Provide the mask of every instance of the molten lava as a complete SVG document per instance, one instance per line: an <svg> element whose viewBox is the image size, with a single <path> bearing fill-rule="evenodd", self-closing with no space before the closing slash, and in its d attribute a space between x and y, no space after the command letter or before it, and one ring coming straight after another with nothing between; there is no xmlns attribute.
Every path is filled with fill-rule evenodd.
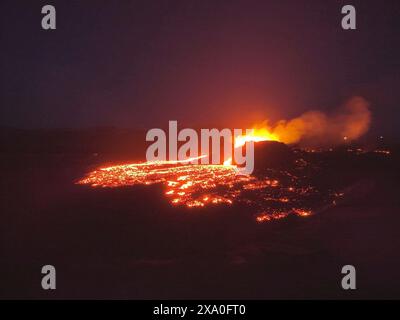
<svg viewBox="0 0 400 320"><path fill-rule="evenodd" d="M301 217L308 217L321 208L336 204L336 198L342 197L344 193L338 193L331 189L321 190L317 187L319 165L315 165L299 157L289 171L265 168L263 175L240 175L237 166L232 164L231 158L219 165L209 164L192 164L193 158L182 161L158 161L116 165L95 170L76 183L99 187L107 187L111 188L127 186L161 184L165 186L164 194L172 205L180 205L190 208L221 204L243 206L243 209L250 209L255 215L256 222L265 222L284 218L290 215ZM247 141L265 141L272 140L279 141L279 137L266 129L256 129L249 135L236 137L235 148L243 146ZM303 154L308 154L306 149ZM385 154L390 153L385 150Z"/></svg>
<svg viewBox="0 0 400 320"><path fill-rule="evenodd" d="M228 165L196 165L188 163L188 161L158 161L156 162L150 162L120 165L110 167L102 168L92 172L85 178L79 181L78 184L89 184L94 187L115 187L128 186L140 184L150 185L156 183L164 183L166 187L165 195L168 196L172 204L182 204L188 207L199 207L208 204L217 204L222 203L231 204L234 198L238 195L239 191L234 185L245 183L255 178L248 176L237 176L236 166Z"/></svg>
<svg viewBox="0 0 400 320"><path fill-rule="evenodd" d="M161 161L127 164L117 165L98 169L90 173L84 178L76 183L85 184L95 187L107 187L111 188L138 185L149 185L160 183L165 186L165 195L172 205L182 205L189 208L220 204L231 205L235 204L242 205L256 213L256 222L262 222L269 221L283 218L291 214L303 217L310 215L311 211L305 204L308 197L315 195L317 191L311 186L302 185L297 177L291 173L271 171L269 176L259 177L248 175L238 175L236 166L228 164L218 165L190 164L190 159L184 161Z"/></svg>

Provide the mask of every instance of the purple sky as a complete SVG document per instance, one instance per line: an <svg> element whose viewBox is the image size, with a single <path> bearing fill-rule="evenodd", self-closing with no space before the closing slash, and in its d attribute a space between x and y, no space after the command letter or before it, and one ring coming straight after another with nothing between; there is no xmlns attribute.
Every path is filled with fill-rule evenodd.
<svg viewBox="0 0 400 320"><path fill-rule="evenodd" d="M339 105L352 95L361 95L371 102L374 119L374 127L385 133L398 133L400 90L400 1L350 1L357 8L357 31L345 31L341 29L341 7L349 2L332 0L322 1L303 0L281 1L203 1L103 1L99 0L71 1L6 1L0 3L1 13L1 104L0 125L31 128L78 127L110 125L138 128L162 126L175 119L184 126L210 124L240 126L270 118L274 120L293 117L309 109L321 109L326 111ZM54 32L41 30L41 6L52 3L57 9L57 28Z"/></svg>

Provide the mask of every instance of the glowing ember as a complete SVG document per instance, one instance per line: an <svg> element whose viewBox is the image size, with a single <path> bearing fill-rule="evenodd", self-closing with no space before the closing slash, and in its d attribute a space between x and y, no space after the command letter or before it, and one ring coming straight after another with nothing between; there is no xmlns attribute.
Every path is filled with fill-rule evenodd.
<svg viewBox="0 0 400 320"><path fill-rule="evenodd" d="M380 150L378 149L373 152L378 153L386 155L390 155L392 153L388 150Z"/></svg>
<svg viewBox="0 0 400 320"><path fill-rule="evenodd" d="M264 222L268 221L281 219L287 217L289 214L289 212L278 212L276 213L271 213L269 214L265 213L261 213L256 219L257 222Z"/></svg>
<svg viewBox="0 0 400 320"><path fill-rule="evenodd" d="M309 210L299 209L293 208L293 212L297 214L299 216L306 217L304 216L309 216L313 213Z"/></svg>

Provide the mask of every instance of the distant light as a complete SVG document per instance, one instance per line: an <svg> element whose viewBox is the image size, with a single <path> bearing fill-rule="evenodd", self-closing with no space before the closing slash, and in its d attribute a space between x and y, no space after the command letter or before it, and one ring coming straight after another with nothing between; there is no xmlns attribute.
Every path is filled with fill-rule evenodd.
<svg viewBox="0 0 400 320"><path fill-rule="evenodd" d="M383 136L378 137L381 139L383 139Z"/></svg>
<svg viewBox="0 0 400 320"><path fill-rule="evenodd" d="M344 135L343 140L347 141L345 140L348 140L348 138L349 137L345 136Z"/></svg>

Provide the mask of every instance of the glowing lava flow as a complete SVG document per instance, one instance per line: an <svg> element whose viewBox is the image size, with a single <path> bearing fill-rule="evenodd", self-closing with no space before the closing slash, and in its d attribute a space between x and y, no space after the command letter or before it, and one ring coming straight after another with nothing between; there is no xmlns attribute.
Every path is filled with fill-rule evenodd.
<svg viewBox="0 0 400 320"><path fill-rule="evenodd" d="M221 165L199 164L191 164L192 160L199 159L206 156L202 156L181 161L158 161L117 165L98 169L90 173L84 178L77 182L77 184L85 184L95 187L117 187L139 185L148 185L160 183L165 185L165 194L172 205L183 205L189 208L220 204L230 205L236 203L250 209L256 215L256 222L263 222L285 218L290 214L302 217L311 216L310 204L315 202L315 196L321 197L317 190L302 179L296 176L296 170L304 170L304 164L298 165L293 172L280 171L269 169L264 176L239 175L237 166L232 164L232 160L228 159ZM236 137L235 148L243 146L247 141L265 141L270 140L279 141L278 137L266 129L253 129L253 131L244 136Z"/></svg>
<svg viewBox="0 0 400 320"><path fill-rule="evenodd" d="M236 166L227 164L221 165L190 164L189 159L185 161L160 161L117 165L98 169L89 173L86 177L77 182L77 184L85 184L95 187L107 187L111 188L138 185L149 185L160 183L165 185L165 194L172 205L183 205L190 208L221 204L229 205L236 203L257 214L255 218L257 222L264 222L284 218L290 214L305 217L313 214L307 203L317 192L313 187L300 185L297 177L287 172L270 171L269 177L259 177L238 175Z"/></svg>
<svg viewBox="0 0 400 320"><path fill-rule="evenodd" d="M222 165L198 164L192 164L192 160L199 159L206 156L179 161L158 161L116 165L95 170L76 183L98 187L107 187L111 188L127 186L161 184L165 186L164 194L171 204L185 206L190 208L221 204L230 205L234 204L240 210L245 210L255 215L255 220L260 223L284 218L293 215L300 217L307 217L325 208L336 205L336 199L343 196L343 192L337 192L332 188L320 182L321 161L307 155L316 152L315 150L305 150L296 152L299 158L284 170L265 168L255 176L251 175L239 175L237 166L232 164L232 159L228 159ZM279 137L267 129L253 129L253 132L243 136L236 137L235 148L243 146L248 141L280 141ZM391 151L379 150L378 152L388 156ZM363 150L357 149L355 154L364 154Z"/></svg>
<svg viewBox="0 0 400 320"><path fill-rule="evenodd" d="M233 189L234 184L246 182L255 178L247 176L237 176L236 166L228 165L196 165L188 163L193 159L189 159L184 161L162 161L120 165L103 168L93 171L85 178L79 181L78 184L88 184L94 187L117 187L141 184L149 185L156 183L163 183L167 185L167 189L165 193L170 199L171 204L183 204L189 207L196 207L203 206L208 203L213 204L224 203L231 204L239 191Z"/></svg>

